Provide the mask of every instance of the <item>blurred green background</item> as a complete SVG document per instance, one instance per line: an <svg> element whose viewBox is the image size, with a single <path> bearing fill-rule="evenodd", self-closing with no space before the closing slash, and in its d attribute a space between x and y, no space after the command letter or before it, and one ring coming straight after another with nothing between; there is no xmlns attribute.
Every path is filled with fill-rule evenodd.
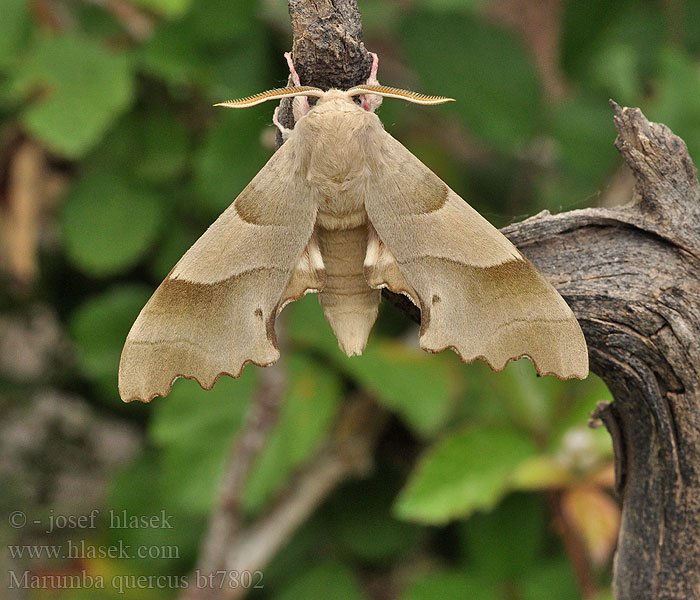
<svg viewBox="0 0 700 600"><path fill-rule="evenodd" d="M121 346L138 311L175 262L262 166L275 147L270 104L236 112L212 108L213 103L283 85L288 77L282 53L292 47L289 20L283 0L0 0L0 450L2 571L102 575L185 575L192 569L228 454L259 383L260 369L248 366L240 380L223 378L210 393L180 379L169 396L146 406L120 403L115 379ZM393 414L380 440L371 475L338 488L264 571L264 589L250 591L253 599L398 598L402 600L610 598L611 559L619 520L607 433L586 428L588 413L610 394L597 377L576 383L537 377L524 360L495 375L482 364L462 365L453 354L429 355L416 350L417 330L404 315L384 303L364 357L349 359L341 354L313 295L285 309L287 388L281 415L247 482L242 504L252 522L286 489L291 477L317 453L348 395L366 392ZM641 108L650 119L664 122L686 140L692 156L700 156L700 1L420 0L360 0L367 48L379 54L381 83L456 98L456 103L428 109L386 99L378 112L386 128L498 227L546 209L557 211L628 202L634 183L613 147L615 135L608 99ZM68 538L89 543L177 547L179 558L66 560L20 556L12 548L64 543ZM168 513L173 529L113 529L104 522L109 509L140 515ZM99 527L44 533L51 516L88 514L100 510ZM115 590L30 591L31 598L114 598ZM172 599L179 589L125 589L122 598ZM21 509L30 524L13 528L6 515ZM9 598L26 597L9 588Z"/></svg>

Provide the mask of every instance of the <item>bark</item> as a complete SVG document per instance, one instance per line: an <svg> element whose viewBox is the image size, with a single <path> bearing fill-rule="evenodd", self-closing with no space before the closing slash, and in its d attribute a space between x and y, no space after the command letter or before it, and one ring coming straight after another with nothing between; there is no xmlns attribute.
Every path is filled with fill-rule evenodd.
<svg viewBox="0 0 700 600"><path fill-rule="evenodd" d="M301 84L318 87L322 89L347 89L355 85L365 83L370 73L372 59L362 43L362 32L361 19L356 0L288 0L293 36L292 56ZM292 128L294 124L291 99L284 99L280 105L280 122L287 127ZM278 131L277 146L281 145L282 139Z"/></svg>
<svg viewBox="0 0 700 600"><path fill-rule="evenodd" d="M684 142L663 125L649 122L637 108L621 108L613 103L614 119L618 134L615 144L635 176L636 186L631 204L615 209L586 209L555 215L544 213L502 230L552 282L574 310L588 341L592 370L607 382L615 401L597 411L614 439L617 487L624 506L615 564L614 587L617 600L688 599L700 597L700 479L700 420L698 410L700 343L700 184Z"/></svg>
<svg viewBox="0 0 700 600"><path fill-rule="evenodd" d="M334 88L345 89L365 82L369 75L372 61L363 45L361 19L356 0L288 0L293 33L293 46L292 53L302 85L310 85L326 89Z"/></svg>
<svg viewBox="0 0 700 600"><path fill-rule="evenodd" d="M551 216L547 211L502 231L547 276L571 306L582 325L589 347L592 370L607 382L615 401L597 411L613 438L616 455L616 479L624 510L615 563L614 587L617 600L688 599L700 597L700 479L700 414L698 410L700 343L700 184L684 142L663 125L649 122L637 108L621 108L613 103L614 121L619 133L615 144L634 174L636 185L631 204L613 209L585 209ZM293 56L302 84L344 88L364 82L371 62L361 42L361 26L355 0L289 0L295 42ZM411 304L406 311L417 317ZM404 307L402 300L386 296Z"/></svg>

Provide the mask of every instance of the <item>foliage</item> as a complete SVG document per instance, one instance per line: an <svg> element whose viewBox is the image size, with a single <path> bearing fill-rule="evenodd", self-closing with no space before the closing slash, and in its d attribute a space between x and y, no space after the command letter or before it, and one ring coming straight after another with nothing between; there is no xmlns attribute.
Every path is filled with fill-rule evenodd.
<svg viewBox="0 0 700 600"><path fill-rule="evenodd" d="M182 550L179 561L151 560L138 565L108 560L90 562L91 573L185 574L193 565L218 482L258 384L258 369L248 366L239 380L224 378L208 393L190 381L178 381L168 399L156 399L148 410L121 406L115 385L120 348L138 310L175 261L255 174L273 150L270 104L238 112L212 108L212 103L274 87L287 79L281 54L290 44L284 0L131 0L132 13L109 12L110 2L61 2L68 14L48 15L23 0L4 0L0 22L0 168L9 170L13 149L24 140L33 139L46 151L48 171L62 182L36 249L39 275L22 302L50 305L68 329L74 350L67 373L29 387L57 385L84 395L96 407L136 424L146 434L147 450L112 481L109 506L142 515L164 510L175 519L175 529L130 530L119 535L133 544L175 544ZM285 308L288 343L284 366L289 381L281 413L246 485L242 503L248 519L263 513L321 447L348 393L365 392L395 415L377 450L375 471L366 479L346 484L326 502L265 571L265 588L253 597L288 599L397 597L403 600L581 597L562 539L572 535L582 542L593 577L605 589L619 514L611 495L610 448L606 432L586 430L587 413L610 394L594 375L586 383L538 379L524 360L494 374L481 364L462 365L453 354L427 355L416 349L417 329L393 308L384 306L364 357L348 359L340 352L314 296ZM498 226L546 208L554 211L627 200L631 192L613 145L615 133L607 98L642 108L651 119L664 121L686 140L693 156L700 156L699 0L656 4L635 0L562 3L561 14L540 15L547 26L532 28L507 2L438 0L411 2L360 0L368 47L381 53L381 82L457 98L450 106L425 109L386 99L379 112L386 127ZM176 589L149 590L147 598L171 598ZM3 305L20 303L9 288L0 293ZM145 598L143 590L127 590L123 598ZM105 528L98 535L107 541L117 534Z"/></svg>

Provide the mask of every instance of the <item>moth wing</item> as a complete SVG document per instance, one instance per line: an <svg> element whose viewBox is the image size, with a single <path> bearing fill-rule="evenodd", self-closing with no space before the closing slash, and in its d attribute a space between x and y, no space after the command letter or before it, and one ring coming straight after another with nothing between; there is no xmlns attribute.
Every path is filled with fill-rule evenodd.
<svg viewBox="0 0 700 600"><path fill-rule="evenodd" d="M295 169L295 140L290 140L281 147L228 208L191 247L157 289L132 326L123 350L119 370L119 388L122 399L148 401L157 395L166 396L178 376L197 380L203 388L210 389L222 373L237 377L248 362L267 367L279 358L274 328L275 317L285 303L323 286L323 267L312 233L316 214L305 180Z"/></svg>
<svg viewBox="0 0 700 600"><path fill-rule="evenodd" d="M508 361L526 356L532 360L539 374L554 374L561 378L584 378L588 372L588 353L583 333L571 310L556 290L508 240L395 139L384 131L381 144L382 160L373 175L364 205L371 224L364 274L371 287L384 287L408 295L421 310L420 345L426 351L439 352L452 347L465 363L481 358L497 371L503 369Z"/></svg>

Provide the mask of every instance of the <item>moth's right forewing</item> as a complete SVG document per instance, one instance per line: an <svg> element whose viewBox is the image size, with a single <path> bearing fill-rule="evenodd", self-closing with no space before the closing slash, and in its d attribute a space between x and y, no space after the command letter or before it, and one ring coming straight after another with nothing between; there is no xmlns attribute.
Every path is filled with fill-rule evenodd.
<svg viewBox="0 0 700 600"><path fill-rule="evenodd" d="M555 374L561 378L586 377L588 370L587 347L580 327L569 307L554 288L510 242L395 139L382 131L382 161L378 161L365 205L371 225L376 232L376 240L372 242L372 229L365 268L366 280L374 287L386 286L411 297L422 310L421 345L427 351L438 352L452 347L466 363L481 357L495 370L501 370L509 360L529 356L540 374Z"/></svg>
<svg viewBox="0 0 700 600"><path fill-rule="evenodd" d="M316 212L307 185L295 162L297 149L295 140L291 139L280 148L232 204L186 253L159 287L141 312L128 335L122 354L119 371L119 388L122 399L147 401L158 395L167 395L176 377L194 378L206 389L210 389L221 374L239 376L245 363L269 365L279 358L273 323L280 307L287 300L302 294L306 288L322 285L322 274L306 267ZM288 291L293 274L295 282Z"/></svg>

